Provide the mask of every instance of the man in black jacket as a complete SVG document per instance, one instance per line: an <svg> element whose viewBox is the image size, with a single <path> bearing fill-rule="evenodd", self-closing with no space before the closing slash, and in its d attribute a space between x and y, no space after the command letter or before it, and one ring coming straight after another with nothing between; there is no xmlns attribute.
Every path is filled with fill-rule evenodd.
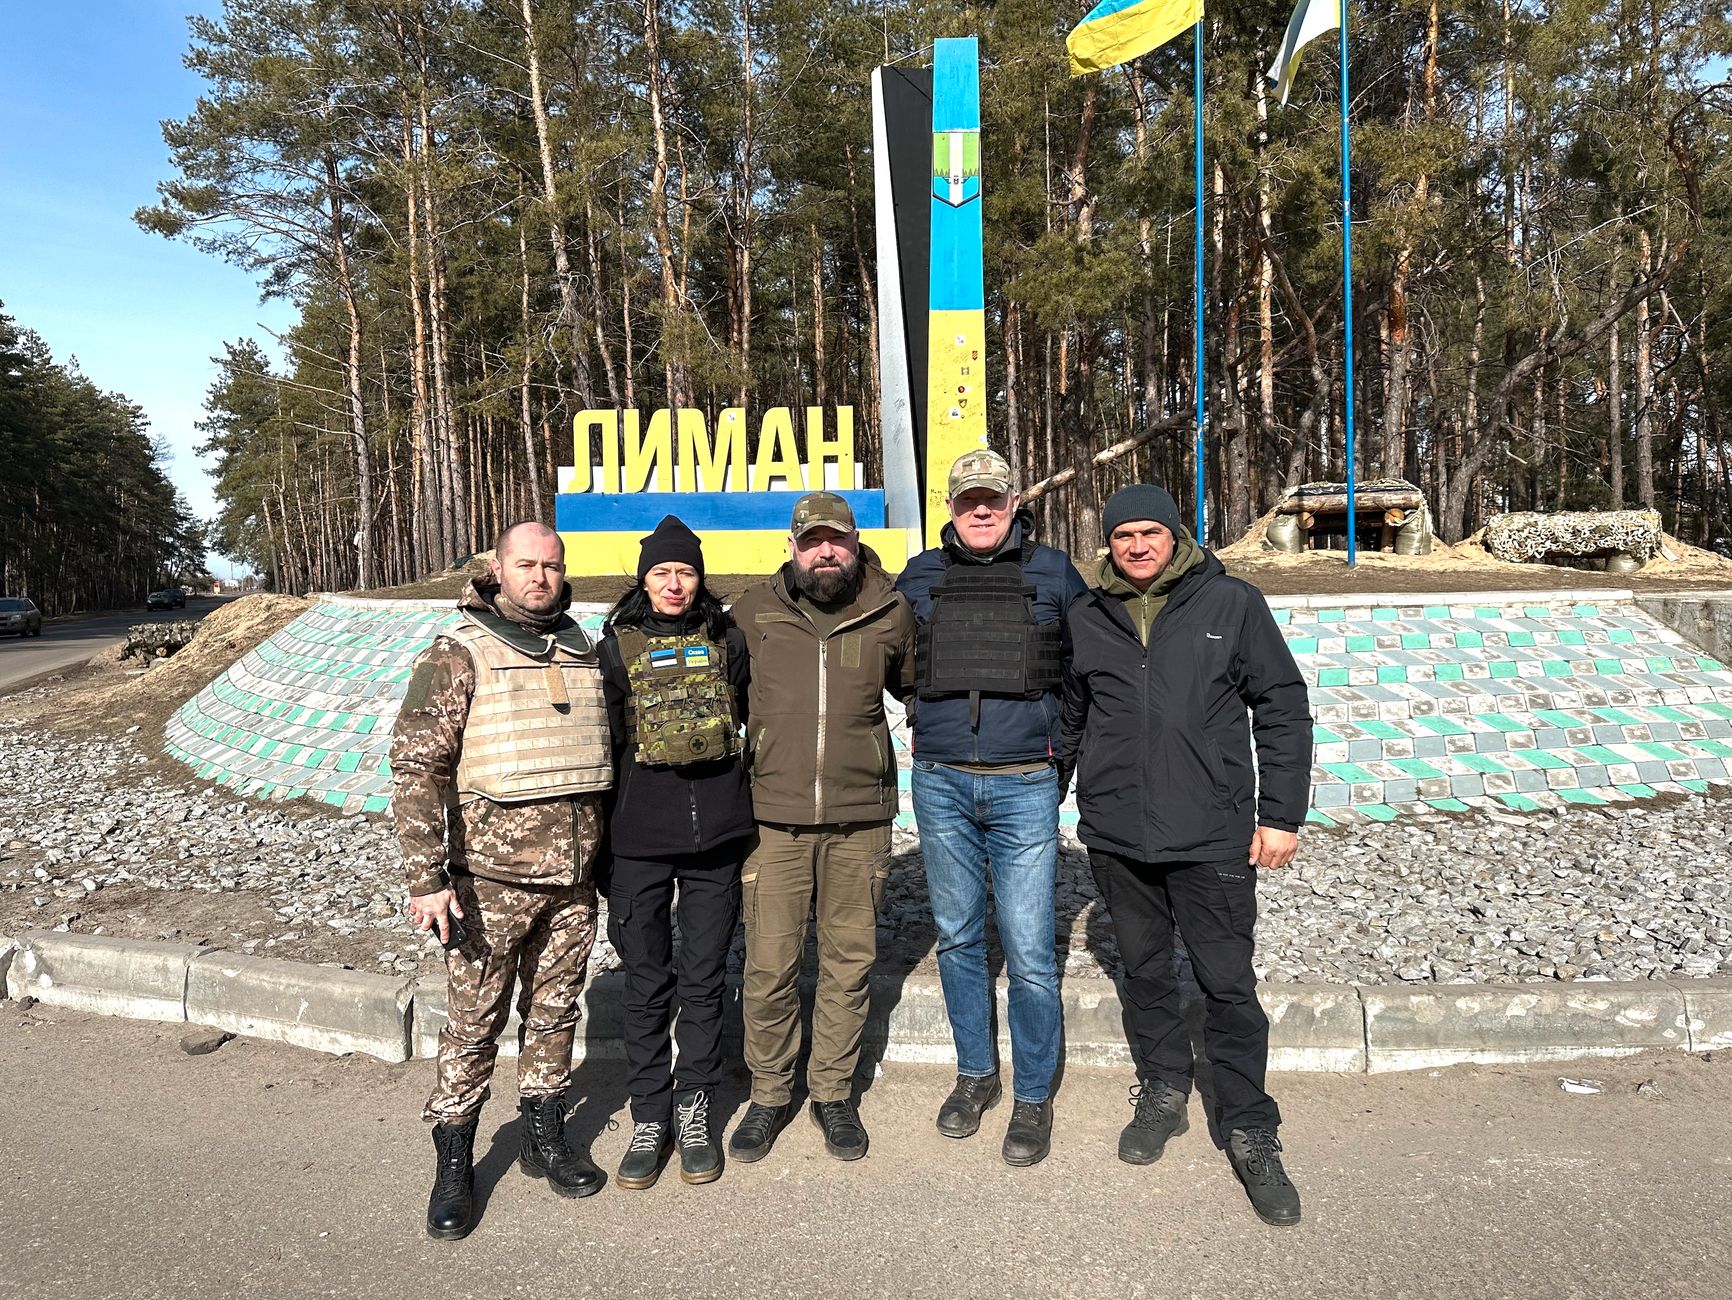
<svg viewBox="0 0 1732 1300"><path fill-rule="evenodd" d="M1217 1129L1226 1136L1229 1159L1261 1218L1279 1227L1300 1221L1299 1197L1280 1163L1279 1108L1265 1091L1269 1022L1258 1001L1252 962L1256 909L1255 870L1284 868L1292 861L1309 800L1312 724L1305 683L1259 591L1227 572L1183 527L1173 498L1158 486L1136 484L1113 495L1102 514L1110 553L1099 562L1095 585L1072 604L1068 615L1062 770L1076 773L1081 835L1116 932L1122 962L1121 993L1139 1082L1131 1091L1136 1115L1120 1136L1119 1158L1138 1165L1158 1160L1168 1139L1184 1131L1194 1064L1174 970L1173 935L1178 928L1206 1002L1205 1046L1213 1071Z"/></svg>

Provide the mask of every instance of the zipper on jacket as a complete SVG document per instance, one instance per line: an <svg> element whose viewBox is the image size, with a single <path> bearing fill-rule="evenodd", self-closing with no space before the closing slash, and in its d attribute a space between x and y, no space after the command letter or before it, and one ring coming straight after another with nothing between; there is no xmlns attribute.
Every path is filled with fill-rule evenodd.
<svg viewBox="0 0 1732 1300"><path fill-rule="evenodd" d="M823 777L827 724L827 660L828 638L821 636L819 642L820 647L817 702L818 710L815 771L814 776L814 817L819 822L823 822Z"/></svg>

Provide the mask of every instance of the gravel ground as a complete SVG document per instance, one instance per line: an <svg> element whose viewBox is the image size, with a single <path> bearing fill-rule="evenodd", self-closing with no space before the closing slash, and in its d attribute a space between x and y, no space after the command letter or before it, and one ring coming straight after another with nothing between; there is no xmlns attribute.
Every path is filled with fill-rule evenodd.
<svg viewBox="0 0 1732 1300"><path fill-rule="evenodd" d="M1731 799L1720 796L1525 815L1481 812L1306 834L1296 866L1260 880L1259 973L1278 982L1502 982L1557 979L1625 979L1732 974L1732 885L1724 871ZM306 804L261 804L174 775L129 735L101 741L69 737L0 719L0 934L38 927L206 942L256 953L405 973L438 969L439 953L404 920L394 839L385 819L332 815ZM915 838L901 831L880 933L881 967L889 973L933 970L933 935ZM1065 968L1073 976L1115 971L1118 957L1079 845L1067 840L1060 864L1058 930L1069 937ZM591 960L600 969L618 964L604 937Z"/></svg>

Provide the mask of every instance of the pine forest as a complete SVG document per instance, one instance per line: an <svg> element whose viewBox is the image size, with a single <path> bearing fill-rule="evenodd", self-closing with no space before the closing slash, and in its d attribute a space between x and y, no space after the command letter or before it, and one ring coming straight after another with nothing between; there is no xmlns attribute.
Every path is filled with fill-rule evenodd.
<svg viewBox="0 0 1732 1300"><path fill-rule="evenodd" d="M571 417L584 408L852 406L869 466L879 411L870 77L878 64L926 61L935 36L981 37L990 433L1026 485L1055 479L1037 503L1043 537L1080 554L1098 544L1098 503L1124 481L1155 479L1192 505L1194 385L1208 401L1206 486L1214 544L1239 538L1288 485L1345 474L1339 69L1332 39L1308 46L1289 103L1275 103L1264 78L1292 10L1287 0L1216 5L1205 19L1204 374L1194 374L1191 37L1102 75L1070 78L1062 40L1087 6L1015 0L980 6L762 0L228 0L219 19L193 19L187 60L206 88L190 116L162 124L173 166L139 223L250 269L299 313L277 350L229 342L206 406L221 509L212 542L292 592L410 582L486 545L504 521L550 516L558 466L571 463ZM1732 90L1725 82L1732 21L1705 0L1359 0L1350 7L1356 472L1419 483L1444 540L1458 541L1499 511L1651 507L1686 542L1732 548L1732 364Z"/></svg>

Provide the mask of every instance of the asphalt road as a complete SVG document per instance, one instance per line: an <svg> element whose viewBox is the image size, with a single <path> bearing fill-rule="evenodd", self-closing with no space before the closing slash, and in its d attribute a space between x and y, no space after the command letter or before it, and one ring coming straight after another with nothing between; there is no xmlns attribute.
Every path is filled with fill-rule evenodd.
<svg viewBox="0 0 1732 1300"><path fill-rule="evenodd" d="M189 597L185 610L109 613L45 623L40 637L20 638L12 635L0 639L0 690L12 689L32 679L83 664L100 650L123 641L130 626L147 622L167 622L200 618L220 605L224 598Z"/></svg>
<svg viewBox="0 0 1732 1300"><path fill-rule="evenodd" d="M1256 1221L1193 1105L1193 1126L1155 1167L1118 1164L1112 1146L1128 1111L1120 1073L1071 1069L1060 1090L1054 1155L1033 1170L1008 1170L997 1157L1003 1107L973 1141L948 1142L930 1124L950 1077L938 1067L891 1066L862 1103L873 1144L868 1158L847 1166L827 1158L810 1120L799 1118L767 1159L695 1189L666 1174L657 1188L564 1202L514 1168L515 1095L507 1073L481 1124L486 1216L467 1242L429 1242L420 1226L433 1163L426 1130L416 1117L432 1067L329 1057L244 1039L197 1058L178 1050L181 1028L0 1005L0 1077L6 1080L0 1161L0 1296L61 1297L573 1297L1074 1297L1722 1297L1732 1291L1732 1062L1677 1055L1533 1068L1462 1068L1407 1076L1278 1076L1289 1165L1307 1200L1304 1224L1278 1231ZM629 1137L618 1066L580 1065L571 1128L611 1170ZM1600 1095L1564 1094L1559 1074L1602 1080ZM1661 1096L1636 1094L1651 1079Z"/></svg>

